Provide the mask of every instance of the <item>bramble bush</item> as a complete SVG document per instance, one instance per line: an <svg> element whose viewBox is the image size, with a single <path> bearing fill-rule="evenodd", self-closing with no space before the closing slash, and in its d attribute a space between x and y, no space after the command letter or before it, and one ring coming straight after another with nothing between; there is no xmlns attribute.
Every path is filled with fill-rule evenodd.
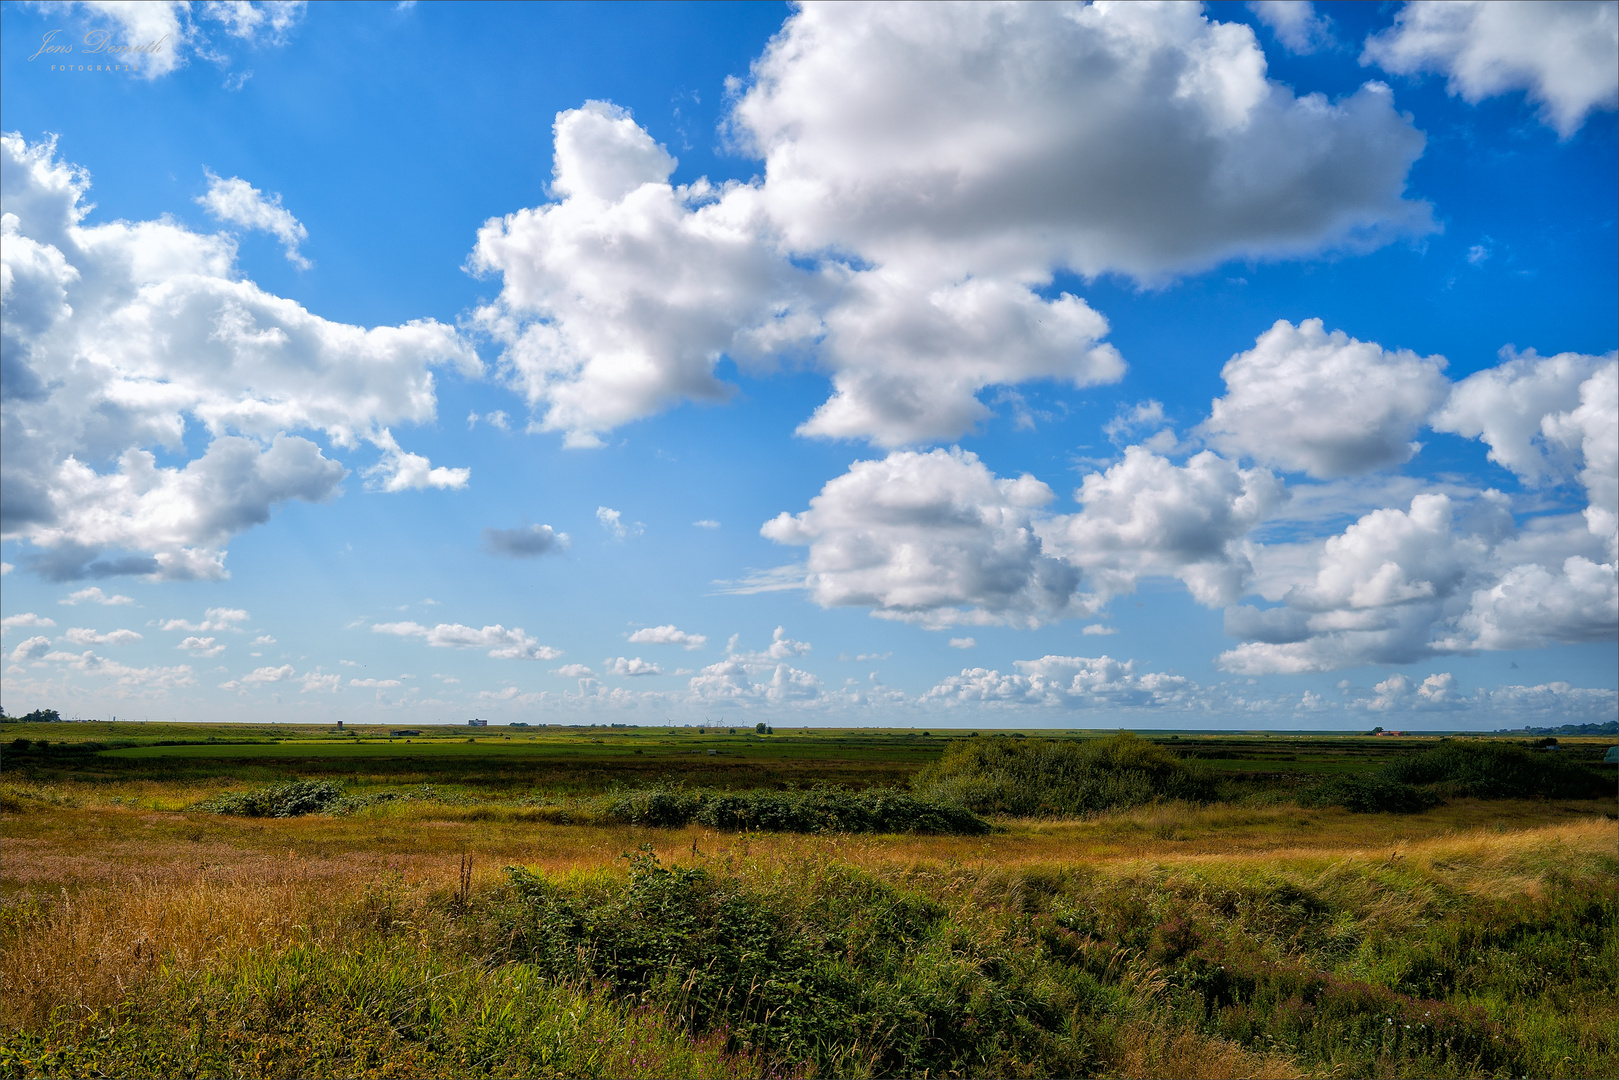
<svg viewBox="0 0 1619 1080"><path fill-rule="evenodd" d="M951 741L941 759L920 771L911 784L918 795L944 803L954 803L977 813L1033 817L1077 816L1136 806L1159 800L1211 801L1216 794L1214 781L1203 771L1189 766L1167 749L1125 731L1106 738L1083 742L996 737Z"/></svg>

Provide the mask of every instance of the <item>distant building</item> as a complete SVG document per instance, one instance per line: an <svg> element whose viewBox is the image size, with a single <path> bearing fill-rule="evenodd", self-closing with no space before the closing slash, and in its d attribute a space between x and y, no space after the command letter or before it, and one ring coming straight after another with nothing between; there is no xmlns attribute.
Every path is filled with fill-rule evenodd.
<svg viewBox="0 0 1619 1080"><path fill-rule="evenodd" d="M467 726L480 727L487 727L487 721L482 719L474 718L467 721Z"/></svg>

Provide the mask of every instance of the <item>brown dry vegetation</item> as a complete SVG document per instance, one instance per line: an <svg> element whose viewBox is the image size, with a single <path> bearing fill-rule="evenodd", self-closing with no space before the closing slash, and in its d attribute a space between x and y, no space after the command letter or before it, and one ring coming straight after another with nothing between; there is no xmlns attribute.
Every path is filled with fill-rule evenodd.
<svg viewBox="0 0 1619 1080"><path fill-rule="evenodd" d="M548 825L533 808L391 803L349 818L235 819L178 812L207 791L142 783L111 788L9 783L0 791L3 921L0 925L0 1023L7 1031L38 1030L139 999L160 982L294 949L341 955L383 934L395 946L443 952L465 935L452 902L460 852L473 853L472 893L490 898L504 889L503 865L523 865L558 880L623 879L622 853L648 844L663 862L705 866L765 889L802 892L832 867L850 867L941 902L963 925L986 927L1003 912L1038 911L1062 881L1083 880L1091 896L1122 889L1167 896L1200 896L1264 879L1350 898L1363 924L1395 931L1441 918L1465 895L1500 903L1534 902L1553 881L1613 859L1619 833L1600 805L1461 801L1437 811L1396 819L1328 808L1161 805L1079 821L1007 823L992 837L741 835L696 828L665 830ZM1241 1045L1158 1005L1165 978L1156 968L1135 962L1117 983L1134 1014L1117 1029L1104 1071L1123 1076L1295 1077L1317 1073L1288 1052ZM1611 1048L1612 1002L1571 1002L1556 1037ZM688 1067L734 1071L741 1060L708 1055Z"/></svg>

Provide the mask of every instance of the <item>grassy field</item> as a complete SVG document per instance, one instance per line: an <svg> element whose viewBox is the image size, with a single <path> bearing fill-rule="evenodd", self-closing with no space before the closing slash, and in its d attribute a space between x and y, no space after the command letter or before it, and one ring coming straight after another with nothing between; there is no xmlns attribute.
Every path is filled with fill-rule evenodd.
<svg viewBox="0 0 1619 1080"><path fill-rule="evenodd" d="M1166 734L1149 739L1197 780L1198 802L1155 800L1083 816L989 817L988 835L746 831L695 824L666 829L621 823L611 800L645 790L793 799L824 784L879 793L945 775L946 733L845 731L700 733L695 729L421 729L406 742L377 727L339 735L305 728L138 724L6 725L0 747L0 1074L7 1076L1619 1076L1619 819L1613 798L1476 798L1439 786L1444 801L1416 814L1355 813L1305 796L1340 777L1371 777L1436 747L1437 740ZM199 809L292 778L341 785L343 812L260 818ZM1565 738L1561 755L1598 757L1606 743ZM1054 733L1084 754L1096 733Z"/></svg>

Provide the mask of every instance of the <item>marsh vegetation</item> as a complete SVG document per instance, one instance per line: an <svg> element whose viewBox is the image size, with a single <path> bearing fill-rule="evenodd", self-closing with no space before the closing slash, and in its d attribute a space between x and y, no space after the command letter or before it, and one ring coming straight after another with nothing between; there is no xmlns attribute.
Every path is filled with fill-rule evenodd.
<svg viewBox="0 0 1619 1080"><path fill-rule="evenodd" d="M46 750L6 751L0 781L0 1069L6 1076L1329 1076L1607 1076L1619 1070L1613 774L1586 765L1576 745L1555 756L1501 743L1285 738L940 738L868 732L758 735L590 729L515 737L430 730L410 743L282 729L95 730L53 728ZM1420 792L1402 814L1346 804L1344 790ZM577 778L584 768L614 777L592 789Z"/></svg>

